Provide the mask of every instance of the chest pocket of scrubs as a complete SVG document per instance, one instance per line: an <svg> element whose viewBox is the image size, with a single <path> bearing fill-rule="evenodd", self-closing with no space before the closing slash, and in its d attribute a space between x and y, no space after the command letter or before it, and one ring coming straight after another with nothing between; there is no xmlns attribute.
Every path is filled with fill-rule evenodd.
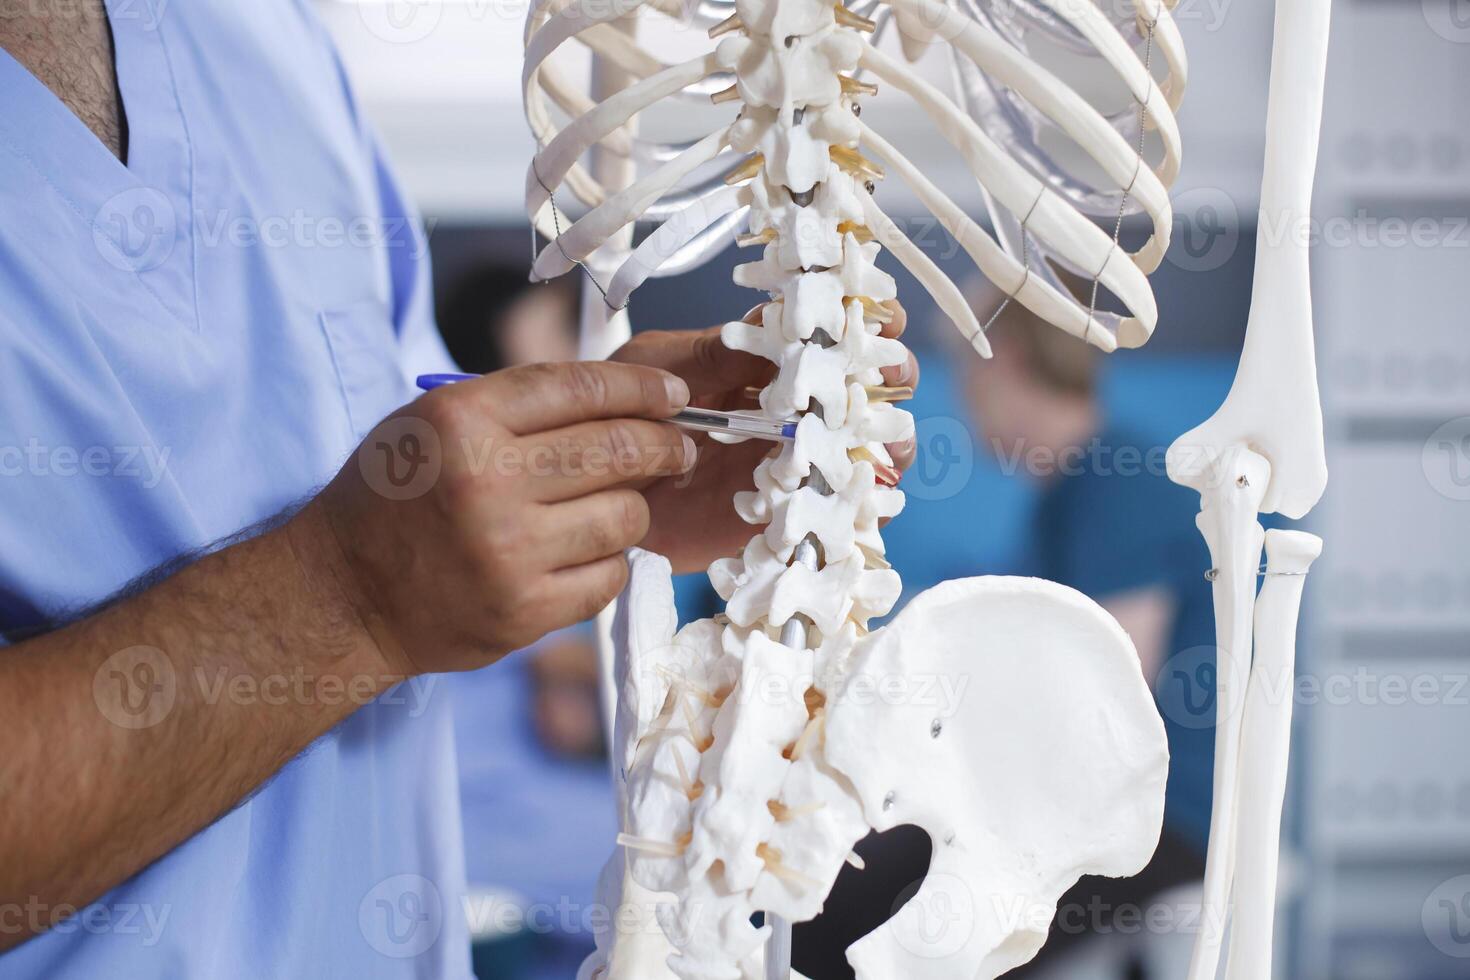
<svg viewBox="0 0 1470 980"><path fill-rule="evenodd" d="M396 334L385 309L375 302L365 302L321 313L318 318L326 338L343 396L354 443L360 442L377 423L412 398L402 367L400 350Z"/></svg>

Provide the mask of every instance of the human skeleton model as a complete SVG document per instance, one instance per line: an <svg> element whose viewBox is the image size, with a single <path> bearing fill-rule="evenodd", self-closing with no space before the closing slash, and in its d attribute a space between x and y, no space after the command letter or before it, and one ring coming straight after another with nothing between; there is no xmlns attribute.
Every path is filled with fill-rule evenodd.
<svg viewBox="0 0 1470 980"><path fill-rule="evenodd" d="M737 224L761 256L737 268L736 281L772 297L755 318L725 325L725 343L773 361L777 376L758 395L763 413L797 421L796 437L762 461L735 508L757 531L741 554L709 569L726 613L677 628L666 561L638 552L619 612L613 761L624 831L599 887L616 920L580 973L584 978L736 978L789 975L789 922L815 917L859 838L905 823L923 827L936 845L928 877L905 910L847 951L861 978L996 976L1035 956L1060 895L1082 874L1132 875L1147 863L1158 837L1168 756L1162 728L1129 639L1106 613L1081 594L1038 580L987 578L947 582L919 596L885 628L868 630L901 593L878 528L904 505L885 446L914 431L880 371L906 359L903 345L880 335L895 281L875 265L882 246L910 270L979 354L989 354L983 328L954 284L882 213L872 194L886 167L899 175L995 285L1043 319L1106 351L1147 341L1157 316L1147 277L1167 250L1186 58L1167 4L1141 0L1121 29L1089 0L1042 0L1020 5L887 0L847 8L827 0L744 0L684 10L672 0L539 0L527 18L524 96L539 148L527 177L527 213L549 241L532 272L543 279L584 265L597 287L585 353L606 353L626 323L619 312L646 277L691 267L724 245ZM1296 517L1314 502L1304 471L1322 472L1303 252L1277 261L1264 247L1241 378L1221 413L1175 447L1171 470L1203 492L1201 525L1213 552L1223 661L1247 664L1260 531L1253 514L1269 505ZM1222 687L1217 799L1206 899L1222 909L1234 882L1241 912L1232 938L1231 976L1266 977L1289 706L1255 698L1258 671L1289 671L1297 602L1316 539L1276 531L1265 537L1271 568L1255 614L1258 650L1249 690ZM1306 210L1320 101L1327 0L1279 0L1264 205ZM877 94L867 75L911 97L964 159L986 194L999 244L859 115L861 98ZM1027 53L1034 35L1102 60L1131 94L1134 110L1109 118ZM634 117L667 100L694 97L732 106L732 119L682 147L639 139ZM661 15L709 25L714 50L670 66L636 43L638 22ZM894 16L910 61L931 48L949 52L966 109L868 38ZM572 38L593 49L595 101L585 98L551 56ZM1051 132L1068 136L1102 175L1090 184L1055 166L1039 144ZM1146 214L1152 236L1133 254L1117 245L1117 227L1128 210ZM1300 414L1282 429L1279 404L1260 404L1261 386L1278 380ZM1202 935L1191 977L1213 977L1221 936ZM1056 267L1093 283L1086 303L1059 286ZM568 223L554 196L563 187L588 209ZM1191 444L1228 483L1189 468ZM630 226L639 219L662 223L634 249ZM1156 134L1158 162L1145 163L1145 131ZM1103 289L1125 312L1099 309ZM949 916L936 933L924 909ZM1087 216L1115 218L1111 236ZM570 121L557 125L548 97Z"/></svg>

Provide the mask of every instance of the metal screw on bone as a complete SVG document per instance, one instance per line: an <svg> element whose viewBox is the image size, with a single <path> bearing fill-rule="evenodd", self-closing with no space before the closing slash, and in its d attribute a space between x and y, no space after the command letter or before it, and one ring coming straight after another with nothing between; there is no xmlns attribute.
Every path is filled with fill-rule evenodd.
<svg viewBox="0 0 1470 980"><path fill-rule="evenodd" d="M884 811L890 810L894 805L896 798L896 791L890 791L885 795L882 806Z"/></svg>
<svg viewBox="0 0 1470 980"><path fill-rule="evenodd" d="M1206 581L1213 582L1219 578L1220 572L1219 568L1211 568L1204 573L1204 577Z"/></svg>
<svg viewBox="0 0 1470 980"><path fill-rule="evenodd" d="M1241 474L1236 481L1236 486L1242 489L1249 488L1251 485L1246 475Z"/></svg>
<svg viewBox="0 0 1470 980"><path fill-rule="evenodd" d="M932 738L938 738L942 731L943 727L942 721L937 718L932 721L930 728L930 733Z"/></svg>

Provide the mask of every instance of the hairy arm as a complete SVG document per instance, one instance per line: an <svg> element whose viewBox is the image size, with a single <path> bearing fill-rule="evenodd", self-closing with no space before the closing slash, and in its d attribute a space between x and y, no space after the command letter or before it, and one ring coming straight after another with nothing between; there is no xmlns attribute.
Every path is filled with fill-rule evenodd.
<svg viewBox="0 0 1470 980"><path fill-rule="evenodd" d="M316 739L388 687L413 675L478 668L559 628L581 621L614 599L628 578L623 552L647 534L650 512L635 485L685 472L694 464L694 446L663 420L687 403L687 386L664 372L636 365L541 365L507 371L425 396L385 421L327 487L286 524L224 549L66 628L0 651L0 713L8 737L0 758L0 950L56 924L54 916L20 922L7 908L75 909L130 877L227 812ZM372 449L396 444L405 426L436 449L436 476L409 495L379 493L389 461Z"/></svg>
<svg viewBox="0 0 1470 980"><path fill-rule="evenodd" d="M20 644L0 655L0 717L7 720L7 745L0 757L0 784L7 802L0 832L0 906L48 908L84 905L175 847L230 809L320 735L399 678L391 675L341 585L340 556L317 508L309 507L286 525L202 559L148 590L67 628ZM0 950L56 923L44 914L39 921L4 920L0 925Z"/></svg>

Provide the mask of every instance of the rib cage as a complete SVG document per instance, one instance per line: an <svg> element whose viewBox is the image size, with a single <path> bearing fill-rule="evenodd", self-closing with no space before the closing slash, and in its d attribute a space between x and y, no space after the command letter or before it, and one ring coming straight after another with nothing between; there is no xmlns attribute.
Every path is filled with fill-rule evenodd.
<svg viewBox="0 0 1470 980"><path fill-rule="evenodd" d="M955 219L964 212L933 186L913 190L991 282L1041 318L1105 350L1145 343L1158 317L1145 276L1156 268L1167 248L1172 220L1167 191L1178 172L1182 149L1174 113L1183 95L1187 66L1179 30L1163 0L1132 0L1137 17L1126 35L1089 0L1034 0L1026 4L965 0L962 11L933 0L873 0L856 8L880 27L895 19L906 49L941 41L954 62L962 108L900 61L870 48L861 67L917 99L943 136L959 148L986 197L996 234ZM644 51L611 25L625 17L670 17L705 27L736 7L708 0L687 12L672 0L547 0L533 7L526 25L527 57L523 80L527 117L540 147L527 176L527 211L547 239L559 235L549 199L560 188L597 213L593 227L581 231L595 244L607 239L600 227L644 220L670 224L656 241L647 241L607 299L618 308L647 276L682 272L722 249L749 201L725 191L718 180L690 180L689 146L640 140L622 130L623 120L666 99L706 98L728 86L731 72L710 54L670 67ZM1133 107L1106 116L1028 55L1028 42L1038 37L1092 53L1107 64L1133 97ZM574 90L551 56L573 38L629 72L640 81L598 107ZM637 160L645 171L634 195L600 186L577 160L593 147ZM910 261L901 247L885 241L968 338L981 326L933 270ZM1039 145L1044 137L1066 136L1107 176L1105 185L1091 184L1063 170ZM1086 216L1105 219L1139 209L1148 217L1152 237L1131 256ZM1127 314L1108 312L1073 298L1059 283L1057 267L1115 294ZM547 244L536 275L556 275L591 252ZM1151 167L1139 151L1138 128L1157 133L1161 158ZM554 121L548 99L575 122L563 128ZM1156 82L1144 59L1161 61L1168 73ZM667 166L682 157L688 169Z"/></svg>
<svg viewBox="0 0 1470 980"><path fill-rule="evenodd" d="M762 253L736 270L736 282L770 295L757 321L727 323L724 343L773 361L777 377L759 393L762 410L774 418L799 418L796 439L759 464L755 491L736 496L736 510L759 528L739 557L715 562L709 578L727 605L724 616L686 625L660 675L636 680L657 716L629 735L624 845L631 876L645 889L672 896L657 918L676 951L668 966L685 980L753 978L766 931L749 924L756 909L801 921L816 915L851 848L870 828L846 776L826 763L823 734L824 707L856 638L896 603L902 584L885 559L879 524L904 506L884 445L912 435L912 419L890 402L903 394L883 388L881 368L905 361L905 347L879 335L896 284L875 263L885 247L917 278L978 353L989 354L983 328L961 292L879 207L872 193L888 170L902 178L997 288L1049 322L1105 350L1146 342L1157 316L1147 278L1167 248L1171 217L1166 189L1179 168L1179 142L1173 112L1183 86L1183 55L1165 5L1137 0L1143 36L1159 46L1172 73L1161 87L1124 35L1088 0L1036 0L1036 29L1097 53L1115 69L1158 134L1163 157L1152 169L1126 134L1125 114L1111 120L1026 55L1016 23L999 30L983 7L966 14L931 0L890 0L851 10L824 0L741 0L729 7L706 2L694 13L719 40L715 50L673 65L656 60L611 25L628 16L684 16L669 0L548 0L533 8L526 26L525 109L539 144L526 183L528 216L550 241L535 258L534 279L566 274L635 220L660 222L600 289L614 308L660 269L688 267L725 243L731 225L746 224L739 242ZM961 155L987 195L1008 251L859 115L860 100L877 93L868 77L910 96ZM1015 128L992 133L903 61L880 51L866 39L891 18L911 53L936 40L994 85L993 104L1010 108ZM670 145L631 137L623 123L662 101L692 96L732 106L731 120L688 144ZM549 58L574 38L636 79L597 106L575 91ZM1034 146L1043 125L1071 136L1115 187L1086 187L1053 167ZM1132 206L1148 215L1153 236L1130 255L1085 213ZM593 148L639 161L638 178L626 187L602 187L579 162ZM1061 288L1051 264L1084 276L1117 297L1128 315L1104 313ZM562 188L587 209L567 225ZM571 119L558 127L547 99Z"/></svg>

